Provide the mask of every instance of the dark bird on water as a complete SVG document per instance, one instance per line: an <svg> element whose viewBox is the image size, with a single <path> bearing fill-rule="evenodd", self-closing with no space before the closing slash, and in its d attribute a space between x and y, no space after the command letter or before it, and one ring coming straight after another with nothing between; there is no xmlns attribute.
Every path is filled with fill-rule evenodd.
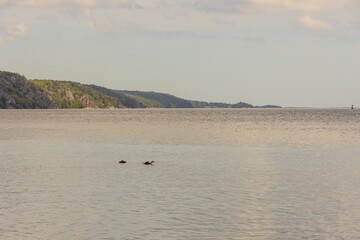
<svg viewBox="0 0 360 240"><path fill-rule="evenodd" d="M122 160L118 162L121 164L123 164L127 162L123 160Z"/></svg>
<svg viewBox="0 0 360 240"><path fill-rule="evenodd" d="M152 162L147 161L142 164L147 165L154 165L152 164L156 162L154 161L150 161Z"/></svg>

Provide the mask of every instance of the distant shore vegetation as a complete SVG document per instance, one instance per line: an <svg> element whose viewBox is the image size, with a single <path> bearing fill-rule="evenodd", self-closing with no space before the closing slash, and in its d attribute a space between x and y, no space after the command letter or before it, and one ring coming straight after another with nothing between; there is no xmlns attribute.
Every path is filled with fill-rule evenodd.
<svg viewBox="0 0 360 240"><path fill-rule="evenodd" d="M35 109L72 108L76 109L87 108L102 108L106 109L117 108L280 108L280 106L269 105L263 106L254 106L245 102L241 102L234 104L211 102L186 100L169 94L154 92L115 90L95 85L88 85L70 81L42 80L37 79L33 80L29 80L25 77L17 73L0 71L0 109Z"/></svg>

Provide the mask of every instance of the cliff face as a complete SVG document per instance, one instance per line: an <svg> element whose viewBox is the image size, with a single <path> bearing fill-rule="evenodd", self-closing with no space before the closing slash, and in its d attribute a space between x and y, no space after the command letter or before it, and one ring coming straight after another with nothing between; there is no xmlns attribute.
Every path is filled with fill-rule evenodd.
<svg viewBox="0 0 360 240"><path fill-rule="evenodd" d="M37 108L52 108L53 105L48 95L34 85L30 82L24 77L18 74L0 71L0 108L6 109Z"/></svg>
<svg viewBox="0 0 360 240"><path fill-rule="evenodd" d="M116 98L105 95L85 85L79 83L62 81L36 80L28 81L25 77L15 73L5 72L0 71L0 108L5 109L17 109L58 108L118 108L125 107Z"/></svg>
<svg viewBox="0 0 360 240"><path fill-rule="evenodd" d="M76 82L62 81L40 80L31 80L30 82L36 86L44 91L49 97L53 103L56 108L122 108L125 106L115 98L101 93L93 89L86 85L81 84Z"/></svg>

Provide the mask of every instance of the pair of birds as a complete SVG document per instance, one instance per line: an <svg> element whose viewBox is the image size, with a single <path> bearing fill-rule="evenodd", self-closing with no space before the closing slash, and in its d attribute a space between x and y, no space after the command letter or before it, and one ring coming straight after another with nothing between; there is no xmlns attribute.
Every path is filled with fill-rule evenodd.
<svg viewBox="0 0 360 240"><path fill-rule="evenodd" d="M156 162L154 161L150 161L152 162L147 161L142 163L145 165L154 165L152 164ZM128 163L126 161L122 160L118 162L121 164L123 164Z"/></svg>

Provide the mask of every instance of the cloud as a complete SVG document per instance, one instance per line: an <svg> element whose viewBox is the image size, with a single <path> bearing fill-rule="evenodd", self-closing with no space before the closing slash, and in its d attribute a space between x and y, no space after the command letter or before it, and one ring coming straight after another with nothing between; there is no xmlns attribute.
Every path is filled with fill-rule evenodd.
<svg viewBox="0 0 360 240"><path fill-rule="evenodd" d="M99 8L110 7L133 8L143 8L142 4L141 4L136 0L105 0L107 1L101 0L46 0L0 0L0 7L7 5L8 6L41 7L61 7L76 6L88 8Z"/></svg>
<svg viewBox="0 0 360 240"><path fill-rule="evenodd" d="M270 7L280 9L299 11L308 11L306 12L313 11L326 11L327 9L336 8L341 8L355 4L357 0L250 0L252 3L258 6L266 7Z"/></svg>
<svg viewBox="0 0 360 240"><path fill-rule="evenodd" d="M208 12L242 12L251 10L252 11L270 11L274 10L279 11L283 10L302 11L324 11L328 9L335 8L341 8L349 6L358 3L358 0L158 0L159 6L166 7L179 7Z"/></svg>
<svg viewBox="0 0 360 240"><path fill-rule="evenodd" d="M336 29L331 24L308 16L314 14L325 19L331 17L339 29L339 22L348 22L350 27L353 21L348 13L353 5L360 2L360 0L231 0L0 0L0 26L5 26L10 22L21 22L33 27L46 21L60 25L86 27L95 31L120 32L129 26L141 26L145 29L151 29L158 33L170 32L175 36L179 33L193 32L197 35L216 34L224 29L229 32L238 27L263 25L266 27L279 25L283 22L291 22L298 21L300 25L313 30L325 30ZM5 32L12 32L7 28L3 28L2 39L12 35ZM264 42L260 39L246 39L255 42ZM332 13L341 13L336 16Z"/></svg>
<svg viewBox="0 0 360 240"><path fill-rule="evenodd" d="M333 29L333 26L330 24L320 20L316 19L313 18L307 15L303 16L298 19L300 24L305 27L310 29L317 30L329 30Z"/></svg>
<svg viewBox="0 0 360 240"><path fill-rule="evenodd" d="M300 0L302 1L296 0L249 0L254 4L255 4L259 6L267 7L280 8L289 10L306 11L325 11L326 9L333 8L339 8L343 7L348 6L355 3L357 1L353 0Z"/></svg>
<svg viewBox="0 0 360 240"><path fill-rule="evenodd" d="M0 0L0 7L9 6L16 6L35 7L41 7L52 6L56 6L60 4L61 2L61 0Z"/></svg>
<svg viewBox="0 0 360 240"><path fill-rule="evenodd" d="M11 42L12 42L19 38L23 38L28 34L29 30L28 26L21 22L18 23L9 25L4 27L0 27L0 43Z"/></svg>
<svg viewBox="0 0 360 240"><path fill-rule="evenodd" d="M194 10L209 12L241 12L250 2L247 0L183 0L180 5L178 2L178 7L190 8Z"/></svg>
<svg viewBox="0 0 360 240"><path fill-rule="evenodd" d="M89 8L93 8L97 6L98 4L97 0L74 0L74 2L73 0L74 4L85 7Z"/></svg>
<svg viewBox="0 0 360 240"><path fill-rule="evenodd" d="M331 8L339 8L349 6L358 3L358 0L277 0L151 0L153 1L145 0L0 0L0 6L8 5L23 6L38 7L61 6L69 6L74 5L87 8L108 7L140 8L142 8L146 6L156 8L156 7L163 8L185 8L209 12L238 12L248 8L266 8L279 9L279 8L291 10L308 11L322 11Z"/></svg>

